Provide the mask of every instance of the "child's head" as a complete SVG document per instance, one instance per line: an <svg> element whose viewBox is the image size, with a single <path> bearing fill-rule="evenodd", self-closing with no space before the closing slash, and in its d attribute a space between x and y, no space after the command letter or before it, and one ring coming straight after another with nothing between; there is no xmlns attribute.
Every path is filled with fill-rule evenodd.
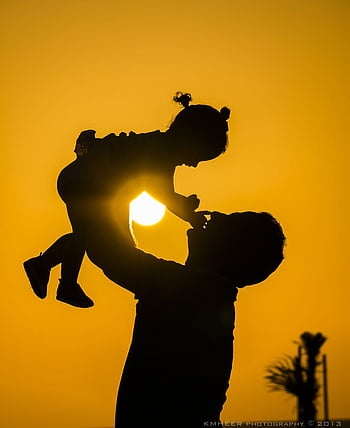
<svg viewBox="0 0 350 428"><path fill-rule="evenodd" d="M228 125L227 121L230 115L230 110L225 106L219 111L208 105L189 105L192 95L179 92L174 96L174 101L181 103L184 108L176 117L166 133L176 141L176 148L183 158L179 160L189 166L196 166L199 162L214 159L225 151L227 147L227 139Z"/></svg>

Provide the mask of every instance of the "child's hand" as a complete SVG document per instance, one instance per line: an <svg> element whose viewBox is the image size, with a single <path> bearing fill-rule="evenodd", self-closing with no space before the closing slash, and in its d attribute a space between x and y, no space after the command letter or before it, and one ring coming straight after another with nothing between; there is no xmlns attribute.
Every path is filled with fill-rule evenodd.
<svg viewBox="0 0 350 428"><path fill-rule="evenodd" d="M192 194L186 198L187 200L187 206L190 211L194 211L199 207L200 201L196 194Z"/></svg>
<svg viewBox="0 0 350 428"><path fill-rule="evenodd" d="M207 219L205 215L205 211L200 211L196 212L193 212L188 220L192 227L195 228L204 228L207 222Z"/></svg>

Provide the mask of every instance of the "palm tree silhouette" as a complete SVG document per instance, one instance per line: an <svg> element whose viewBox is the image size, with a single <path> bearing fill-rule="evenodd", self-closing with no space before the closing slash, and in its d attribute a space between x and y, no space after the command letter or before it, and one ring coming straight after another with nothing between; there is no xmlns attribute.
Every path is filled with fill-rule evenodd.
<svg viewBox="0 0 350 428"><path fill-rule="evenodd" d="M298 344L298 353L296 357L287 356L282 360L271 364L267 369L267 375L265 376L272 391L282 391L297 397L298 405L298 421L316 421L317 408L316 410L316 400L319 395L320 385L317 379L316 372L316 367L322 363L319 360L320 349L327 338L320 333L313 334L308 332L303 332L300 336L301 341Z"/></svg>

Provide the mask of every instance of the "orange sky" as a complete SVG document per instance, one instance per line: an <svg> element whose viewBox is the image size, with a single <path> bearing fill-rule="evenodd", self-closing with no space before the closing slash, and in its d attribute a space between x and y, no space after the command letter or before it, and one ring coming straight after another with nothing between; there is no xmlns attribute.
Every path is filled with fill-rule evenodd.
<svg viewBox="0 0 350 428"><path fill-rule="evenodd" d="M292 343L303 331L321 332L329 338L322 349L328 354L330 418L350 417L348 406L349 315L348 302L350 296L348 275L349 215L349 21L350 3L346 0L201 0L168 2L136 0L122 3L114 0L17 0L1 2L2 77L1 172L2 205L1 292L1 401L0 426L8 428L83 428L113 425L115 397L132 330L135 303L132 295L112 284L86 259L79 279L96 304L92 310L73 309L54 300L59 271L53 272L47 301L40 301L32 294L22 268L22 261L44 250L57 237L70 230L65 209L56 192L56 177L61 168L74 159L73 149L76 136L81 129L95 128L99 137L110 132L164 130L179 108L170 101L176 90L191 91L195 102L231 107L229 150L224 156L193 169L180 167L176 175L176 190L183 194L198 193L202 208L224 211L267 210L280 219L288 239L287 258L278 271L262 285L240 291L237 307L236 354L227 403L222 416L224 421L292 419L295 415L295 400L267 390L263 377L267 365L284 354L294 354L297 346ZM163 257L184 261L186 254L186 224L169 214L157 227L136 230L140 246Z"/></svg>

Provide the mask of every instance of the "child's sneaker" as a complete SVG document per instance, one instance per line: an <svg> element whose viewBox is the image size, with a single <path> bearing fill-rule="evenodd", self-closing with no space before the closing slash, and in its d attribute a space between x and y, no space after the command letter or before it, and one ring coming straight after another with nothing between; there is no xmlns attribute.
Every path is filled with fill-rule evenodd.
<svg viewBox="0 0 350 428"><path fill-rule="evenodd" d="M50 272L51 268L43 261L43 257L40 255L24 262L23 265L28 278L32 288L37 297L44 299L47 295L47 287L49 280Z"/></svg>
<svg viewBox="0 0 350 428"><path fill-rule="evenodd" d="M94 306L94 302L86 295L82 289L79 284L71 282L64 282L61 279L57 290L56 299L60 301L76 307L84 308L88 308Z"/></svg>

